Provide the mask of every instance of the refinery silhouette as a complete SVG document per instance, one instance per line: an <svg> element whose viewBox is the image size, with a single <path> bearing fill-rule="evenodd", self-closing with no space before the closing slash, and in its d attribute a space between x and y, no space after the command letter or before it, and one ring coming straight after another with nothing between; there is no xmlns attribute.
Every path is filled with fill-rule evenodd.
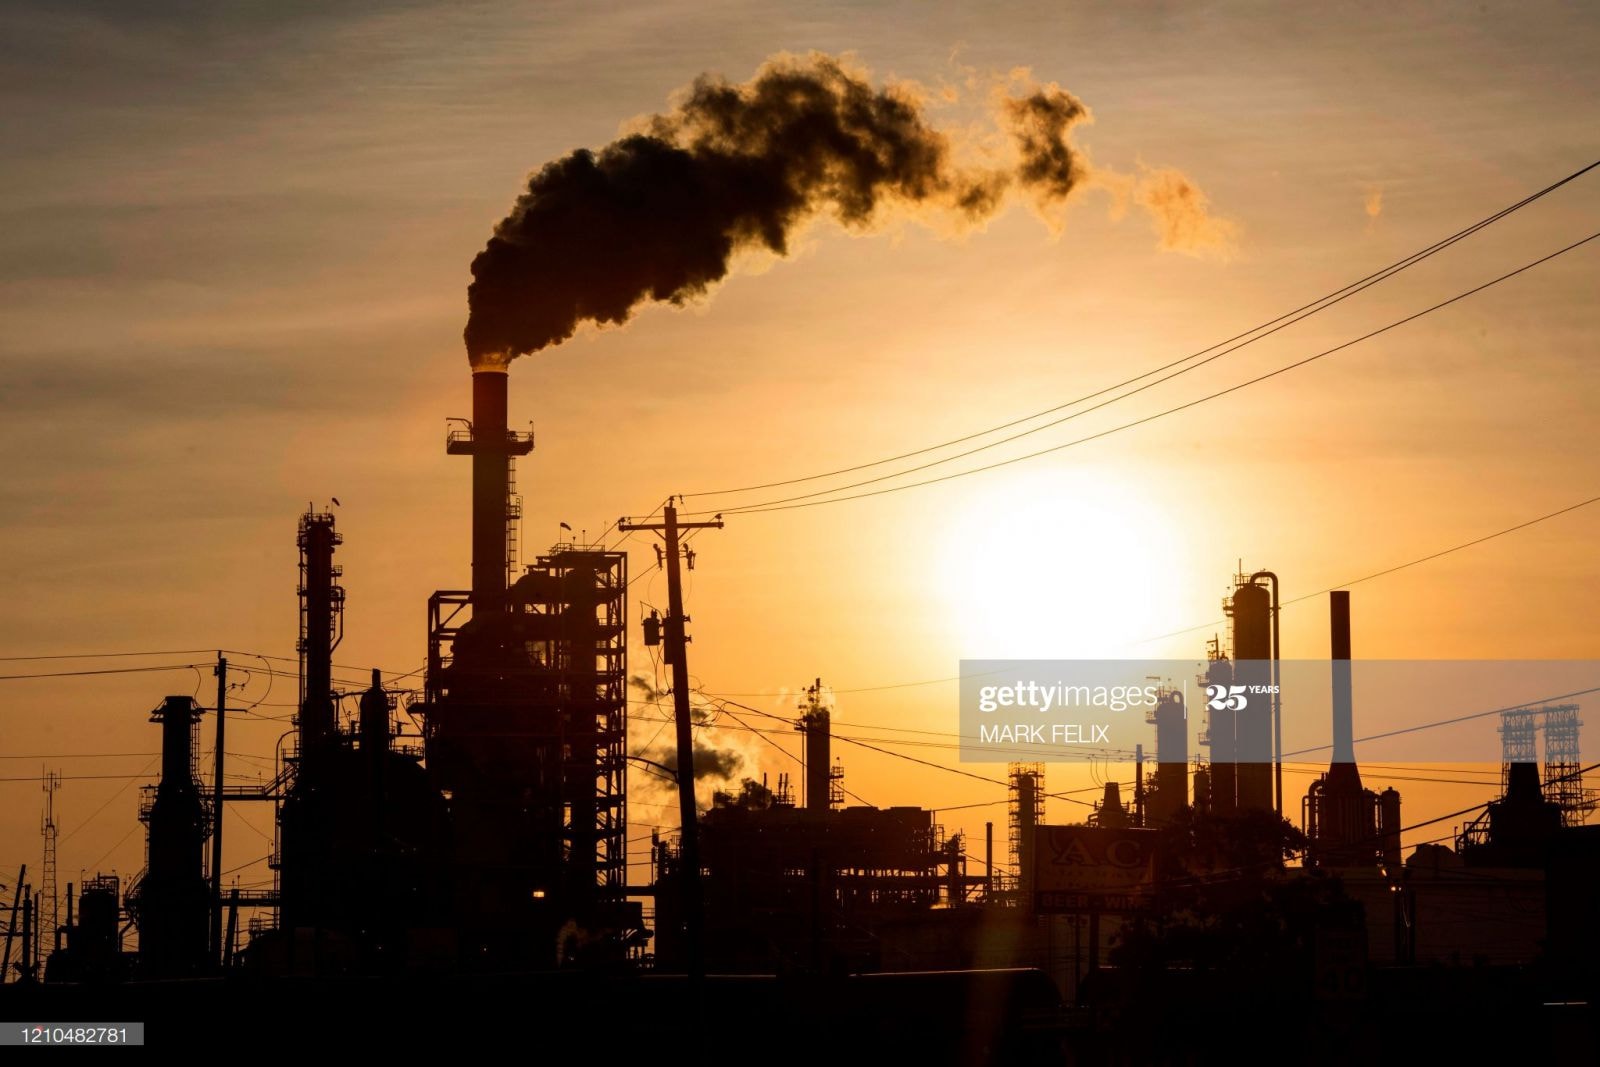
<svg viewBox="0 0 1600 1067"><path fill-rule="evenodd" d="M266 781L242 785L229 769L231 653L215 656L215 696L151 694L150 732L160 769L139 807L146 861L133 878L98 869L58 886L55 777L44 775L43 864L6 871L0 1017L29 1043L71 1043L69 1021L138 1021L140 1041L166 1049L512 1047L601 1058L745 1056L780 1062L1189 1063L1249 1057L1339 1064L1482 1052L1486 1019L1530 1053L1593 1053L1600 839L1579 747L1583 703L1556 697L1472 713L1501 756L1495 799L1465 811L1408 822L1402 766L1358 762L1362 693L1354 682L1362 615L1349 587L1312 594L1325 625L1329 745L1307 790L1287 789L1280 575L1240 565L1228 579L1224 631L1205 645L1193 678L1152 680L1129 764L1074 808L1016 734L1006 772L904 756L1005 788L1005 815L971 835L944 824L941 804L873 807L850 791L838 746L873 744L836 728L834 698L819 676L779 710L700 693L690 667L692 538L758 512L826 503L776 481L762 502L716 511L675 496L592 537L576 533L525 559L517 464L533 462L535 437L507 419L512 379L583 326L625 323L642 303L681 303L709 292L740 252L785 253L798 227L819 216L862 227L893 207L974 225L1016 196L1047 210L1091 173L1068 134L1087 112L1065 89L1030 84L997 99L995 123L1012 148L1007 166L961 163L913 98L870 85L835 59L776 60L745 85L702 78L676 108L599 150L573 152L540 168L473 264L469 303L470 417L450 420L443 447L470 469L470 580L416 604L426 665L409 676L373 668L364 688L336 679L347 602L380 579L343 571L337 501L307 507L295 527L298 683L292 722ZM270 887L231 884L222 851L233 808L273 811ZM737 763L703 741L708 706L754 734L800 739L800 770ZM1587 173L1591 164L1495 215L1226 344L1243 344L1380 282ZM630 863L630 779L673 794L677 824L650 832L648 863ZM612 533L646 538L668 593L665 607L630 614L631 558ZM670 706L660 759L637 747L629 727L637 689ZM641 650L665 665L664 689L636 668ZM1582 246L1591 236L1500 276L1491 286ZM1059 740L1105 742L1104 729Z"/></svg>

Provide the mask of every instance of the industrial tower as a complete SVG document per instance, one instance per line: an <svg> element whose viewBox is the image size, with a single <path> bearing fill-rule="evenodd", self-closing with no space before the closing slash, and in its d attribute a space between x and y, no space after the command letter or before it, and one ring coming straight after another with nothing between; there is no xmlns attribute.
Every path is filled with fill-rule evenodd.
<svg viewBox="0 0 1600 1067"><path fill-rule="evenodd" d="M46 772L43 779L45 802L41 826L43 842L43 873L40 895L41 899L43 932L53 940L60 925L58 912L59 898L57 886L57 853L58 831L54 818L54 796L62 780L59 772Z"/></svg>

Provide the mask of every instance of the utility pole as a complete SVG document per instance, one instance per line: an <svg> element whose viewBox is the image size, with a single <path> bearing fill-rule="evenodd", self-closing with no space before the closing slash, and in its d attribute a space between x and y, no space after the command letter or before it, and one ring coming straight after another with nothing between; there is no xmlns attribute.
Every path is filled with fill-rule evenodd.
<svg viewBox="0 0 1600 1067"><path fill-rule="evenodd" d="M0 956L0 985L9 980L13 942L17 931L24 883L26 879L27 865L22 863L14 888L14 896L7 926L3 956Z"/></svg>
<svg viewBox="0 0 1600 1067"><path fill-rule="evenodd" d="M33 936L34 922L36 911L31 886L24 887L22 909L21 962L20 966L21 974L19 981L32 982L36 976L33 961L34 943Z"/></svg>
<svg viewBox="0 0 1600 1067"><path fill-rule="evenodd" d="M679 795L682 898L687 954L687 971L691 978L703 977L703 896L701 886L695 797L690 685L687 663L685 623L689 621L683 610L680 567L680 532L687 529L722 528L724 524L719 514L713 521L679 523L675 505L670 501L664 507L662 523L618 522L618 531L649 531L663 533L668 584L668 615L663 621L663 642L672 674L677 761L676 775Z"/></svg>
<svg viewBox="0 0 1600 1067"><path fill-rule="evenodd" d="M219 651L214 671L217 680L214 767L213 816L211 860L211 909L210 942L211 958L215 963L222 959L222 885L221 880L223 835L226 699L228 662Z"/></svg>

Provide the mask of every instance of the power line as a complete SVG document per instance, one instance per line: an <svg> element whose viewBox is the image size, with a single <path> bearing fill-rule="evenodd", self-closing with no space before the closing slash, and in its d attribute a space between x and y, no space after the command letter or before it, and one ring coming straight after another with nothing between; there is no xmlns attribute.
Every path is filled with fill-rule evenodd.
<svg viewBox="0 0 1600 1067"><path fill-rule="evenodd" d="M1422 724L1367 735L1354 739L1354 743L1358 743L1383 739L1497 715L1504 712L1567 700L1600 692L1600 686L1536 699L1494 709L1466 714ZM1307 753L1328 750L1334 747L1330 744L1315 746L1284 753L1285 756L1303 755Z"/></svg>
<svg viewBox="0 0 1600 1067"><path fill-rule="evenodd" d="M139 777L148 772L141 772L134 775L110 774L67 775L59 776L62 781L77 780L120 780ZM10 777L0 777L0 783L13 783L20 782L39 783L42 779L37 775Z"/></svg>
<svg viewBox="0 0 1600 1067"><path fill-rule="evenodd" d="M1004 787L1010 787L1008 782L956 768L878 747L844 735L834 734L836 739L873 751L928 767L975 779ZM1058 796L1071 802L1092 807L1093 803L1074 797L1047 793L1046 796Z"/></svg>
<svg viewBox="0 0 1600 1067"><path fill-rule="evenodd" d="M195 669L204 666L211 666L207 663L199 664L183 664L68 671L5 675L0 675L0 681L51 678L172 671Z"/></svg>
<svg viewBox="0 0 1600 1067"><path fill-rule="evenodd" d="M1543 515L1451 547L1354 579L1308 594L1283 601L1280 607L1285 607L1324 595L1332 591L1344 589L1395 573L1496 539L1600 502L1600 496L1595 496ZM1214 620L1209 622L1134 642L1134 644L1146 644L1224 624L1226 620Z"/></svg>
<svg viewBox="0 0 1600 1067"><path fill-rule="evenodd" d="M0 754L0 759L29 759L52 760L101 758L125 758L159 756L160 752L133 752L94 753L57 753L18 755Z"/></svg>
<svg viewBox="0 0 1600 1067"><path fill-rule="evenodd" d="M100 865L140 829L140 825L136 822L133 828L128 831L119 841L108 849L95 861L85 866L84 870L91 869L98 869Z"/></svg>
<svg viewBox="0 0 1600 1067"><path fill-rule="evenodd" d="M82 820L70 831L61 837L59 844L64 844L101 814L137 780L151 773L160 759L159 754L147 764L144 769L133 775L129 775L123 786L117 790L93 812Z"/></svg>
<svg viewBox="0 0 1600 1067"><path fill-rule="evenodd" d="M986 776L881 748L843 734L832 733L833 738L892 757L1003 787L1010 787L1008 782ZM702 694L753 713L785 722L791 721L781 716L712 694ZM1053 797L1058 796L1062 799L1092 807L1091 803L1063 794L1044 794Z"/></svg>
<svg viewBox="0 0 1600 1067"><path fill-rule="evenodd" d="M1539 517L1443 550L1334 586L1287 600L1283 604L1293 604L1324 595L1329 592L1373 580L1489 541L1600 502L1600 496L1595 496Z"/></svg>
<svg viewBox="0 0 1600 1067"><path fill-rule="evenodd" d="M270 855L263 855L222 872L221 876L223 877L270 860Z"/></svg>
<svg viewBox="0 0 1600 1067"><path fill-rule="evenodd" d="M1040 450L924 480L843 496L813 499L899 477L923 467L805 494L720 509L719 514L757 514L800 509L869 498L926 486L997 469L1064 450L1137 427L1223 397L1300 368L1376 337L1473 296L1600 238L1599 230L1553 252L1428 307L1337 345L1230 386L1140 418ZM713 513L707 510L685 513L690 517Z"/></svg>
<svg viewBox="0 0 1600 1067"><path fill-rule="evenodd" d="M1189 875L1160 880L1164 884L1173 885L1213 883L1221 881L1226 876L1239 874L1255 869L1276 866L1280 861L1272 858L1254 863L1242 865L1224 870L1209 872L1202 876ZM1385 831L1347 844L1352 846L1370 843L1376 844L1391 832L1400 835L1450 819L1483 810L1496 801L1490 800L1399 828L1397 831ZM1585 774L1600 768L1600 762L1554 778L1545 785L1574 778L1581 780ZM1315 846L1309 843L1304 848L1287 851L1286 858L1304 858ZM1432 840L1437 841L1456 837L1452 834Z"/></svg>
<svg viewBox="0 0 1600 1067"><path fill-rule="evenodd" d="M18 662L81 659L101 659L177 655L195 655L212 653L217 650L207 648L175 650L80 653L66 653L35 655L20 655L0 656L0 662Z"/></svg>
<svg viewBox="0 0 1600 1067"><path fill-rule="evenodd" d="M1447 784L1494 788L1499 787L1497 781L1396 774L1377 772L1373 771L1372 777L1383 782L1397 781L1436 784ZM1311 768L1285 767L1286 773L1310 777L1319 777L1327 773L1327 767ZM1362 767L1371 772L1374 769Z"/></svg>
<svg viewBox="0 0 1600 1067"><path fill-rule="evenodd" d="M797 756L767 736L766 732L751 728L738 717L731 712L725 712L731 718L750 729L769 744L798 764L804 769L806 765L805 760ZM863 805L870 807L874 806L857 794L846 788L841 784L841 789L845 794Z"/></svg>
<svg viewBox="0 0 1600 1067"><path fill-rule="evenodd" d="M1183 374L1268 336L1359 293L1461 241L1595 169L1600 164L1600 159L1459 231L1343 287L1234 336L1136 376L1035 413L967 435L878 460L811 475L727 489L695 492L683 496L705 496L728 495L808 482L864 470L972 441L1043 417L1132 384L1225 347L1236 346L1184 369ZM982 447L987 449L1059 424L1059 420ZM969 451L937 461L943 464L973 453ZM1113 399L1121 399L1161 382L1156 382ZM920 467L898 473L902 475L924 468Z"/></svg>
<svg viewBox="0 0 1600 1067"><path fill-rule="evenodd" d="M1358 578L1309 594L1283 601L1281 608L1324 595L1329 592L1374 580L1493 540L1528 528L1600 502L1599 495L1500 530ZM832 690L839 694L865 693L956 682L961 681L961 675L912 681ZM1135 641L1134 645L1148 644L1224 624L1226 620L1219 619ZM770 694L750 692L727 694L721 696L765 696Z"/></svg>
<svg viewBox="0 0 1600 1067"><path fill-rule="evenodd" d="M86 759L97 758L133 758L159 756L161 752L144 752L127 751L123 752L26 754L22 755L0 754L0 759L49 760ZM262 756L249 753L229 751L227 755L231 758L253 759L271 762L271 757Z"/></svg>
<svg viewBox="0 0 1600 1067"><path fill-rule="evenodd" d="M1507 711L1539 704L1545 704L1600 692L1600 686L1588 689L1539 698L1513 705L1458 716L1355 738L1355 744L1407 734L1500 714ZM1009 784L997 779L885 749L842 734L832 734L836 739L884 754L933 768L1003 786ZM783 717L720 696L713 698L754 713L787 722ZM1325 750L1331 746L1325 745L1295 751L1285 755L1293 755ZM1059 796L1072 802L1092 806L1089 802L1061 794L1045 794L1052 797ZM1485 781L1449 783L1492 786L1497 783ZM874 739L889 743L898 743L880 739Z"/></svg>
<svg viewBox="0 0 1600 1067"><path fill-rule="evenodd" d="M223 648L219 649L163 650L110 652L82 652L0 657L0 662L11 662L126 658L181 654L214 653L256 658L265 661L269 672L269 688L274 675L269 661L299 663L298 658L255 651ZM54 672L41 672L0 676L0 681L45 678L88 676L100 674L132 673L192 669L212 666L209 662L120 668L90 669ZM368 673L370 667L336 663L332 667L340 671L353 672L355 677L333 679L346 685L364 687L370 684ZM426 669L424 664L407 672L381 671L388 684L404 680ZM248 673L248 668L238 668Z"/></svg>

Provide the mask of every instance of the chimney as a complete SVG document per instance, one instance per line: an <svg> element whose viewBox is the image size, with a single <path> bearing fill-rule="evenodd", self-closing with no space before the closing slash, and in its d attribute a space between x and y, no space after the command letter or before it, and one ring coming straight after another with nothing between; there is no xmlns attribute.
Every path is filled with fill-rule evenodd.
<svg viewBox="0 0 1600 1067"><path fill-rule="evenodd" d="M191 698L183 696L168 696L161 707L152 714L152 721L162 722L161 786L173 790L194 791L194 752L192 731L199 714Z"/></svg>
<svg viewBox="0 0 1600 1067"><path fill-rule="evenodd" d="M509 454L506 450L508 373L502 369L480 369L473 372L473 433L475 448L473 455L472 552L472 591L475 608L498 609L504 598L507 580L506 534L509 485Z"/></svg>
<svg viewBox="0 0 1600 1067"><path fill-rule="evenodd" d="M1129 825L1128 816L1120 797L1120 786L1117 781L1105 782L1101 804L1097 811L1097 825L1104 828L1123 828Z"/></svg>
<svg viewBox="0 0 1600 1067"><path fill-rule="evenodd" d="M381 756L388 751L391 724L388 694L383 687L381 671L373 667L371 687L361 696L359 708L359 726L362 748L373 760L381 762Z"/></svg>
<svg viewBox="0 0 1600 1067"><path fill-rule="evenodd" d="M470 434L452 433L447 442L447 452L473 456L472 531L472 602L476 613L483 615L503 609L508 577L509 560L507 551L511 457L532 451L531 435L511 434L507 427L508 376L505 366L483 365L473 368L473 410Z"/></svg>
<svg viewBox="0 0 1600 1067"><path fill-rule="evenodd" d="M1352 687L1350 601L1348 590L1338 590L1330 592L1331 667L1332 671L1332 759L1329 774L1329 785L1341 788L1360 789L1360 777L1353 750L1353 692Z"/></svg>

